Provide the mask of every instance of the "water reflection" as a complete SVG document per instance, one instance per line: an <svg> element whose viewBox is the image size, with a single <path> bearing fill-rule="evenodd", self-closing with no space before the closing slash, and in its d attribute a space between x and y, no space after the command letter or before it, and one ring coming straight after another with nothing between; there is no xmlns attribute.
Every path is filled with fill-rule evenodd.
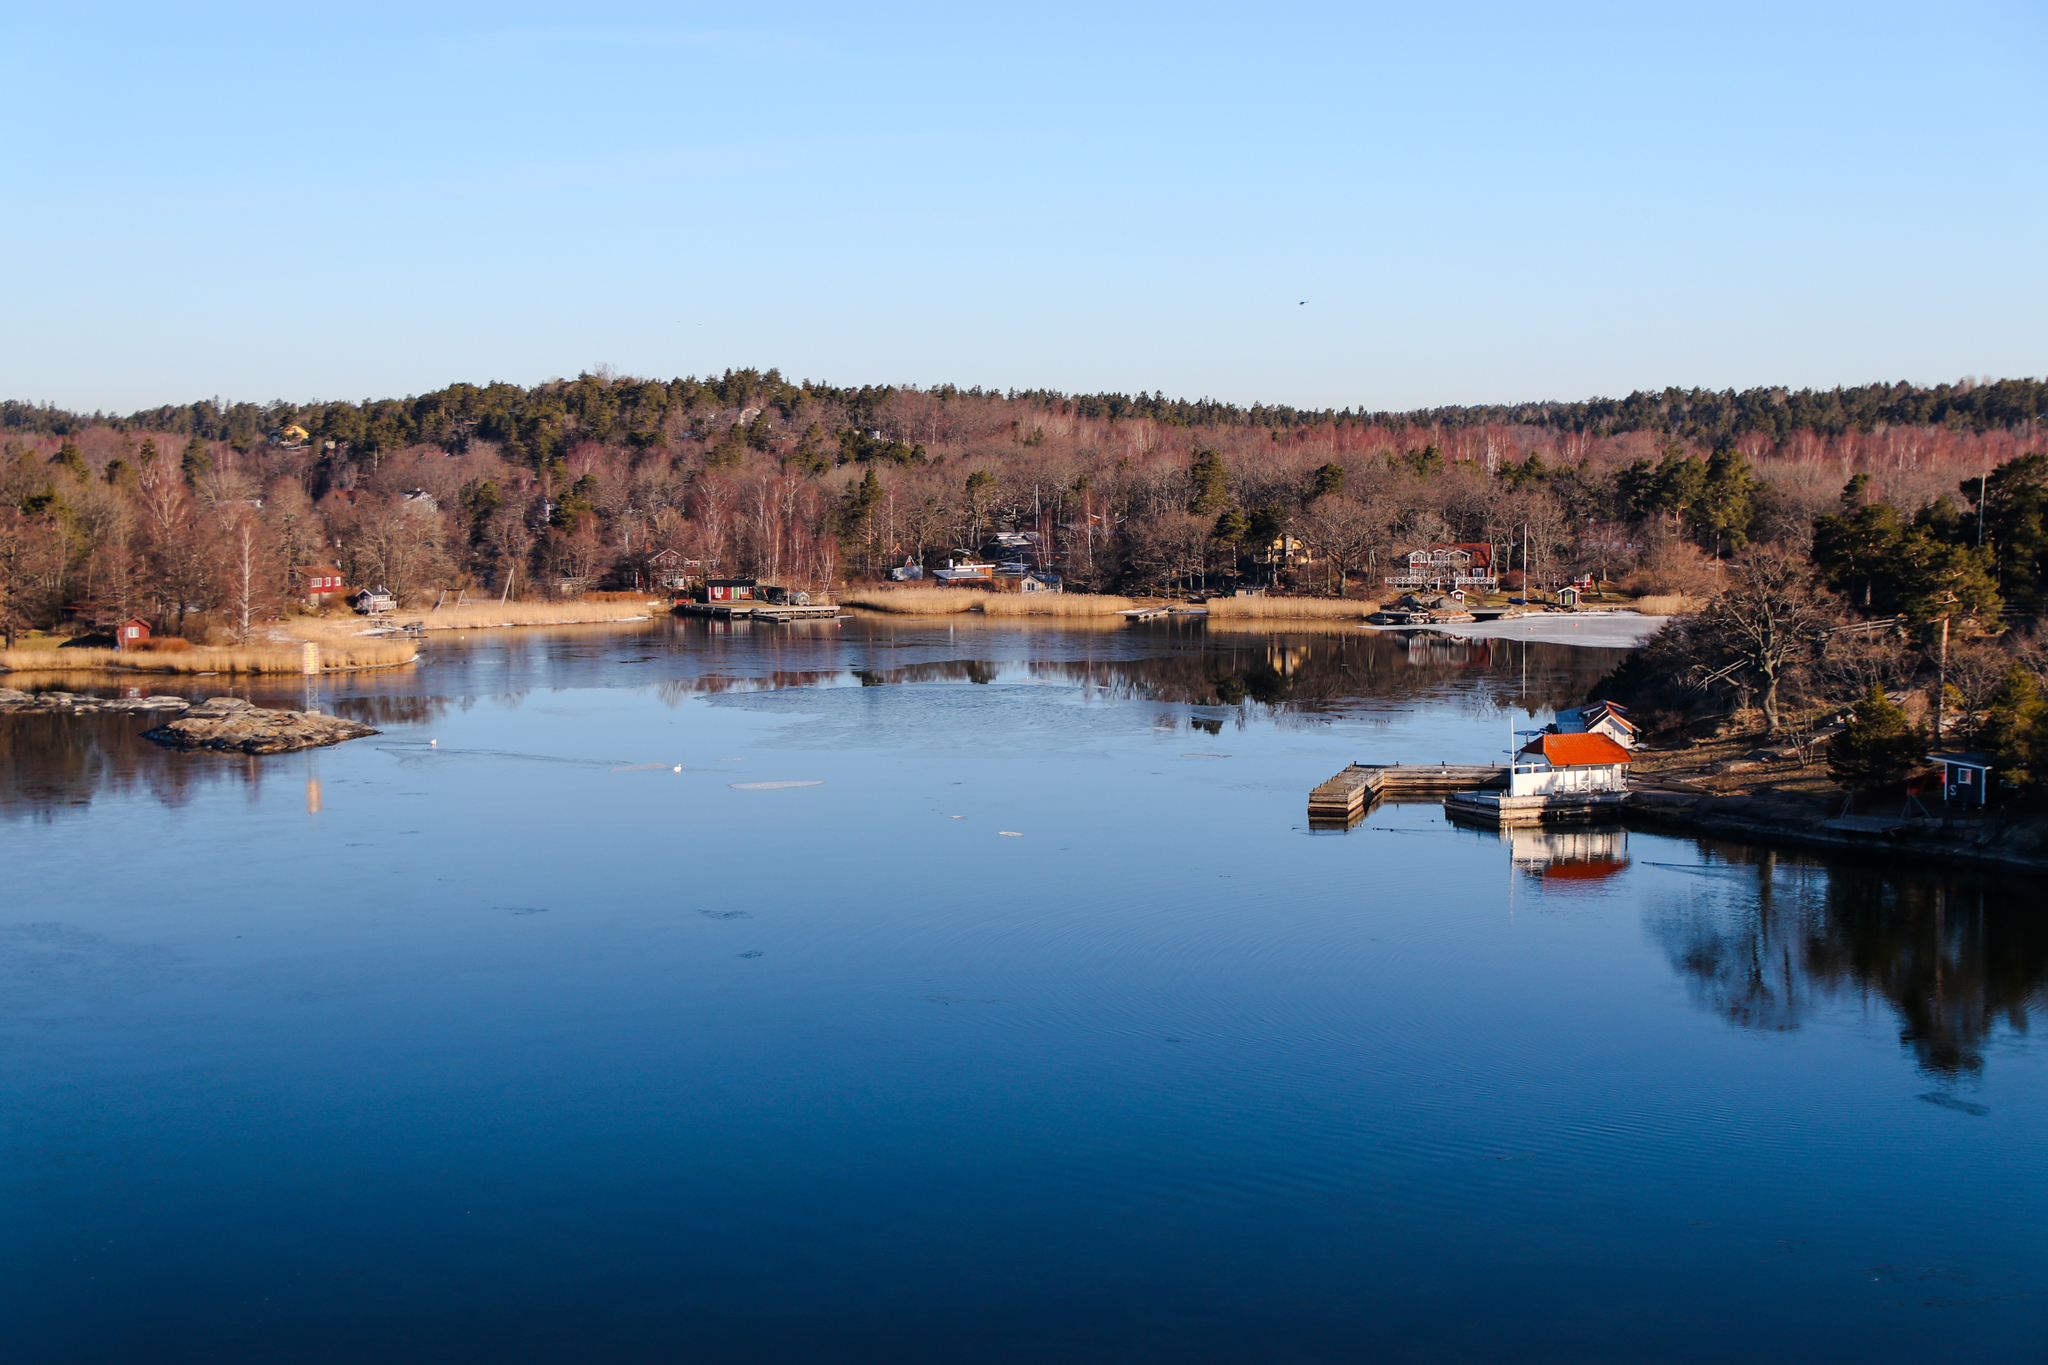
<svg viewBox="0 0 2048 1365"><path fill-rule="evenodd" d="M1648 925L1697 1003L1745 1029L1798 1029L1822 1006L1838 999L1883 1000L1898 1016L1901 1042L1931 1076L1960 1079L1982 1071L1984 1046L2001 1024L2019 1034L2048 989L2048 924L2038 912L2038 890L2006 878L1968 873L1915 876L1901 869L1858 869L1748 848L1713 846L1711 865L1682 870L1699 885L1651 911Z"/></svg>
<svg viewBox="0 0 2048 1365"><path fill-rule="evenodd" d="M1510 861L1516 869L1548 886L1563 887L1578 883L1602 882L1626 870L1630 864L1627 832L1619 827L1591 828L1525 826L1508 829L1502 837L1508 842Z"/></svg>
<svg viewBox="0 0 2048 1365"><path fill-rule="evenodd" d="M1084 702L1153 702L1182 708L1170 723L1214 736L1255 716L1282 726L1329 724L1333 718L1379 719L1420 702L1483 713L1506 704L1532 715L1581 700L1620 658L1620 652L1516 641L1473 641L1426 633L1208 628L1197 619L1130 625L857 617L800 628L664 619L629 625L431 637L417 667L306 679L66 674L62 688L82 694L236 695L263 706L322 709L384 729L423 725L484 700L515 708L535 694L583 689L644 689L668 706L722 694L935 684L1031 683L1080 689ZM0 716L0 744L8 779L0 795L0 817L49 816L108 792L141 790L176 804L207 783L257 780L265 765L213 755L171 755L138 738L148 723L135 718Z"/></svg>
<svg viewBox="0 0 2048 1365"><path fill-rule="evenodd" d="M51 819L66 811L85 808L96 798L143 793L168 806L182 806L202 790L223 784L246 785L254 795L265 770L265 761L251 757L212 754L194 755L165 749L138 737L155 721L150 718L115 714L68 716L44 713L0 716L0 819Z"/></svg>
<svg viewBox="0 0 2048 1365"><path fill-rule="evenodd" d="M746 640L745 670L723 668L736 636L709 637L708 671L665 679L660 690L672 702L702 695L787 688L1027 681L1083 687L1093 697L1227 708L1258 707L1281 713L1383 708L1386 702L1469 694L1535 712L1576 703L1614 666L1619 652L1524 642L1474 641L1424 633L1352 632L1340 635L1208 630L1198 624L1126 628L1116 632L964 629L855 621L837 636L791 640L764 627ZM940 650L943 656L892 664L884 661L891 652ZM788 668L791 654L801 655L814 666ZM1211 717L1204 727L1216 733L1221 721ZM704 629L692 621L682 627L685 634Z"/></svg>

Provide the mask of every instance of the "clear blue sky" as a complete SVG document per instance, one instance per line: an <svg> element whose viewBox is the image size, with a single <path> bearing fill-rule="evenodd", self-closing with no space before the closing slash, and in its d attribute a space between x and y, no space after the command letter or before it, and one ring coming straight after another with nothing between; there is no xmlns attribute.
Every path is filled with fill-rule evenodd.
<svg viewBox="0 0 2048 1365"><path fill-rule="evenodd" d="M353 398L421 392L455 380L532 382L598 365L663 377L751 364L829 381L1113 389L1336 407L1619 395L1639 386L1801 384L2048 374L2048 5L2024 3L1773 5L890 5L35 5L0 3L7 90L0 142L14 190L1 222L0 395L115 410L188 399Z"/></svg>

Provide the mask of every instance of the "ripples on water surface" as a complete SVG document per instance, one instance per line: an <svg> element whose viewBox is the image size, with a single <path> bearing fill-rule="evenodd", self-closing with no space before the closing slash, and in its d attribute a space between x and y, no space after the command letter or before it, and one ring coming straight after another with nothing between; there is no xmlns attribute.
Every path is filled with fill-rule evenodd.
<svg viewBox="0 0 2048 1365"><path fill-rule="evenodd" d="M1604 651L1422 640L861 620L787 629L682 625L436 640L421 668L321 684L318 703L386 731L338 749L255 761L156 751L126 717L0 719L0 1091L6 1117L0 1283L12 1360L1416 1360L2039 1359L2048 1334L2043 1062L2026 1029L2042 1005L2048 950L2038 885L1602 830L1500 837L1451 828L1434 805L1383 806L1347 835L1307 829L1306 790L1349 760L1485 761L1612 666Z"/></svg>

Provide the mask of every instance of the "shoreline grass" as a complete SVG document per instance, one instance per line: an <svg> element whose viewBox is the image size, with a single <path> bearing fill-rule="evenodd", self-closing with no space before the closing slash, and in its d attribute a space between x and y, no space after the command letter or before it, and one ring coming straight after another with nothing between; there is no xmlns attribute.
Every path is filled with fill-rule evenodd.
<svg viewBox="0 0 2048 1365"><path fill-rule="evenodd" d="M222 647L196 648L171 652L149 652L86 648L0 651L0 673L104 672L183 674L301 674L304 656L299 648ZM411 643L358 640L321 643L319 648L321 672L399 666L416 661L418 649Z"/></svg>
<svg viewBox="0 0 2048 1365"><path fill-rule="evenodd" d="M1285 619L1362 620L1380 610L1380 603L1375 600L1283 597L1210 598L1206 605L1211 620Z"/></svg>
<svg viewBox="0 0 2048 1365"><path fill-rule="evenodd" d="M384 615L375 623L363 616L293 618L283 627L293 637L326 643L338 637L358 636L378 625L420 624L424 630L490 629L534 625L558 625L615 622L658 614L668 608L665 598L634 594L618 596L626 600L584 600L564 602L489 602L397 611Z"/></svg>
<svg viewBox="0 0 2048 1365"><path fill-rule="evenodd" d="M840 605L894 614L953 615L975 612L992 617L1107 617L1133 607L1132 599L1114 596L1076 593L991 593L976 589L923 587L869 587L850 590L840 595Z"/></svg>
<svg viewBox="0 0 2048 1365"><path fill-rule="evenodd" d="M1705 600L1680 594L1664 594L1643 596L1626 605L1642 615L1664 617L1693 614L1704 608Z"/></svg>

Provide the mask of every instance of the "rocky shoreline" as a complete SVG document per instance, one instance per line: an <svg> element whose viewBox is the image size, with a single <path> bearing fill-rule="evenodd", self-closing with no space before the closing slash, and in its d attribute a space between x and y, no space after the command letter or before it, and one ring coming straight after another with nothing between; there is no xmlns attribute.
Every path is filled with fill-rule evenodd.
<svg viewBox="0 0 2048 1365"><path fill-rule="evenodd" d="M241 698L216 696L199 703L175 696L100 698L62 692L28 693L0 687L0 713L83 715L109 713L161 717L161 723L143 732L143 737L167 747L255 755L277 754L333 744L378 733L377 729L316 711L296 711L260 708Z"/></svg>
<svg viewBox="0 0 2048 1365"><path fill-rule="evenodd" d="M1994 813L1975 817L1878 814L1834 815L1809 800L1766 793L1719 795L1641 789L1631 792L1625 807L1629 819L1691 833L1753 844L1791 844L1822 849L1876 854L1886 858L2017 869L2048 869L2048 816Z"/></svg>

